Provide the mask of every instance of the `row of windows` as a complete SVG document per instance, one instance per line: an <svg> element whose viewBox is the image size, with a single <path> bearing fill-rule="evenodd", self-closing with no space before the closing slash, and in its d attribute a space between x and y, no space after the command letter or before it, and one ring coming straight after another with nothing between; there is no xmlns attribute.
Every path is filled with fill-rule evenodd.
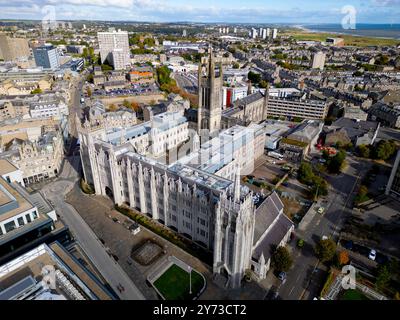
<svg viewBox="0 0 400 320"><path fill-rule="evenodd" d="M26 219L26 223L30 223L32 220L30 215L28 214L25 215L25 219L24 221L23 217L18 217L16 221L14 220L4 224L3 226L4 228L5 233L7 233L17 228L17 227L17 223L20 228L21 227L25 225L25 221ZM32 212L32 217L34 220L38 218L38 214L37 214L36 210ZM0 235L4 234L3 233L3 228L0 228Z"/></svg>

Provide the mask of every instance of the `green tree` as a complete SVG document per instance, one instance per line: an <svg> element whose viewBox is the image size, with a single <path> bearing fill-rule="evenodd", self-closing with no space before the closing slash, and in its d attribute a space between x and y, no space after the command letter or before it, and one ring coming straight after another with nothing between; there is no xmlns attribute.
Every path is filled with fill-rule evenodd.
<svg viewBox="0 0 400 320"><path fill-rule="evenodd" d="M257 84L261 81L261 75L257 73L250 71L249 70L248 77L248 78L252 83Z"/></svg>
<svg viewBox="0 0 400 320"><path fill-rule="evenodd" d="M389 268L385 265L378 267L378 273L375 284L378 289L381 290L385 288L389 283L391 279L391 274Z"/></svg>
<svg viewBox="0 0 400 320"><path fill-rule="evenodd" d="M44 91L41 90L43 89L37 88L33 90L32 89L31 94L40 94Z"/></svg>
<svg viewBox="0 0 400 320"><path fill-rule="evenodd" d="M376 159L386 160L393 156L396 151L396 145L394 141L392 140L380 140L377 145L373 150L373 157Z"/></svg>
<svg viewBox="0 0 400 320"><path fill-rule="evenodd" d="M341 169L343 164L346 157L346 153L342 150L338 152L337 153L334 157L330 158L330 161L328 161L327 165L329 172L334 173L339 173Z"/></svg>
<svg viewBox="0 0 400 320"><path fill-rule="evenodd" d="M87 81L91 83L93 83L94 76L91 72L86 78L86 82Z"/></svg>
<svg viewBox="0 0 400 320"><path fill-rule="evenodd" d="M86 90L88 97L91 97L92 95L92 91L90 87L86 87L88 88Z"/></svg>
<svg viewBox="0 0 400 320"><path fill-rule="evenodd" d="M314 175L312 179L312 187L310 191L310 192L316 199L321 196L324 196L328 194L328 185L326 181L326 180L319 176Z"/></svg>
<svg viewBox="0 0 400 320"><path fill-rule="evenodd" d="M315 248L315 253L321 262L328 262L332 260L335 256L336 250L336 243L331 239L323 239L325 240L320 240L317 244Z"/></svg>
<svg viewBox="0 0 400 320"><path fill-rule="evenodd" d="M279 246L275 251L272 256L271 262L273 267L278 271L283 271L287 272L291 267L293 263L293 260L287 248L282 246Z"/></svg>
<svg viewBox="0 0 400 320"><path fill-rule="evenodd" d="M365 145L359 145L357 148L357 152L359 155L360 156L364 158L369 158L370 156L370 150L369 146Z"/></svg>
<svg viewBox="0 0 400 320"><path fill-rule="evenodd" d="M259 83L259 87L262 88L266 88L268 86L268 82L264 80L261 80Z"/></svg>
<svg viewBox="0 0 400 320"><path fill-rule="evenodd" d="M310 184L311 183L314 176L313 169L312 171L312 167L309 163L305 162L302 162L300 165L298 172L298 180L303 183L308 184Z"/></svg>
<svg viewBox="0 0 400 320"><path fill-rule="evenodd" d="M122 104L125 108L130 108L130 104L128 100L125 99Z"/></svg>
<svg viewBox="0 0 400 320"><path fill-rule="evenodd" d="M235 69L239 69L240 65L240 64L236 62L233 64L233 68Z"/></svg>

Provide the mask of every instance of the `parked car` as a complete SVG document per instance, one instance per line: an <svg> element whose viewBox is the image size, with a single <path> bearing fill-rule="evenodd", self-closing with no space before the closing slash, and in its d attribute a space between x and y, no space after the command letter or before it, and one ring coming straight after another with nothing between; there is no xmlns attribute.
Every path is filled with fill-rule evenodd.
<svg viewBox="0 0 400 320"><path fill-rule="evenodd" d="M376 257L376 250L372 249L371 248L370 254L369 252L368 258L374 261L375 261Z"/></svg>
<svg viewBox="0 0 400 320"><path fill-rule="evenodd" d="M279 281L280 279L283 283L286 279L286 272L283 271L279 273L278 277Z"/></svg>
<svg viewBox="0 0 400 320"><path fill-rule="evenodd" d="M323 207L319 207L321 208L318 208L317 212L320 214L323 214L325 212L325 208Z"/></svg>
<svg viewBox="0 0 400 320"><path fill-rule="evenodd" d="M352 250L353 248L353 241L351 240L347 240L349 241L345 241L343 245L343 247L349 250Z"/></svg>

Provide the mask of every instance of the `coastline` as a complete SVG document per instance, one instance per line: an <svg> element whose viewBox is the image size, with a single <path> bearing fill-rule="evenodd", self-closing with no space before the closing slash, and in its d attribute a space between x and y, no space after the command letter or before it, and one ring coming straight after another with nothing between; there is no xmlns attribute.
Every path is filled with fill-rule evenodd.
<svg viewBox="0 0 400 320"><path fill-rule="evenodd" d="M325 33L337 35L351 36L358 37L374 38L381 39L387 39L400 40L400 32L399 30L399 35L397 37L393 36L379 36L367 34L356 34L352 32L344 32L346 31L341 32L336 30L334 31L327 30L323 30L312 28L310 28L304 25L295 25L297 26L292 26L295 28L307 33L314 33L318 34ZM355 29L351 31L357 31L357 29Z"/></svg>

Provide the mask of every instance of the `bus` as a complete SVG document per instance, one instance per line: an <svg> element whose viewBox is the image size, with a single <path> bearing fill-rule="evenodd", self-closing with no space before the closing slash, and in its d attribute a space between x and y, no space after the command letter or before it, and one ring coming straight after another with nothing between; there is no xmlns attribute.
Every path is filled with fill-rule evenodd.
<svg viewBox="0 0 400 320"><path fill-rule="evenodd" d="M283 155L279 153L272 151L270 151L266 154L271 157L279 160L283 160Z"/></svg>

